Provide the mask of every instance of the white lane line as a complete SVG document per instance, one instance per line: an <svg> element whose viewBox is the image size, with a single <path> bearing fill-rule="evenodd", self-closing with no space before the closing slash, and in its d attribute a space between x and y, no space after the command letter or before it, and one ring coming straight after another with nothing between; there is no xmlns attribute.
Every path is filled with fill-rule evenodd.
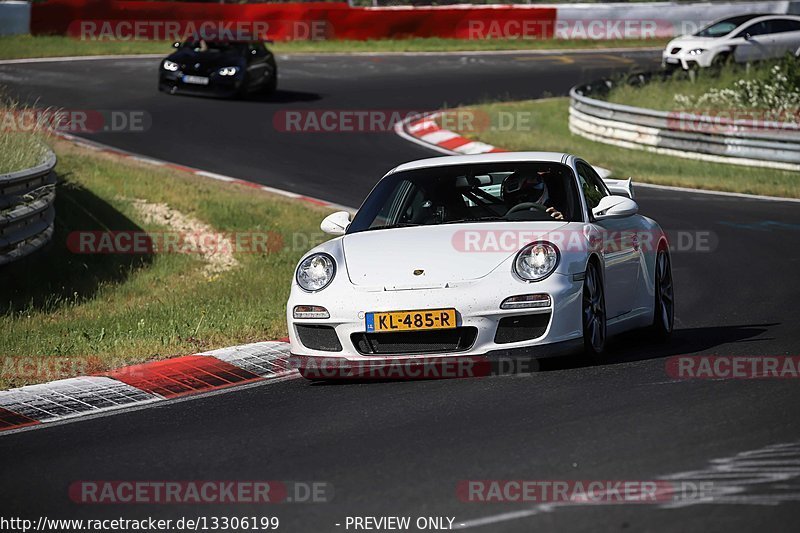
<svg viewBox="0 0 800 533"><path fill-rule="evenodd" d="M679 192L694 193L746 199L763 201L782 202L786 202L799 203L800 199L796 198L789 198L750 194L721 191L715 191L683 187L662 185L638 182L634 181L634 187L640 187L667 190Z"/></svg>
<svg viewBox="0 0 800 533"><path fill-rule="evenodd" d="M30 58L8 59L0 60L0 65L28 64L56 62L70 62L83 61L124 59L153 59L166 57L170 53L168 49L162 54L133 54L111 55L98 55L76 56L54 57Z"/></svg>
<svg viewBox="0 0 800 533"><path fill-rule="evenodd" d="M503 55L540 55L544 56L559 55L600 54L638 52L659 52L664 49L660 47L622 47L602 49L593 48L562 50L553 49L547 50L531 50L461 51L400 52L293 52L275 53L281 58L320 56L326 57L349 56L371 57L382 56L412 57L419 56L480 56ZM165 57L171 53L167 48L164 53L156 54L119 54L53 57L5 59L0 61L0 65L87 61L99 60L156 59Z"/></svg>
<svg viewBox="0 0 800 533"><path fill-rule="evenodd" d="M658 509L670 509L698 505L739 505L743 504L773 506L786 502L800 502L800 441L769 445L758 449L740 452L730 457L711 459L705 468L658 476L658 480L674 482L674 487L681 488L681 483L690 482L695 489L702 483L708 483L709 494L700 495L677 492L673 493L673 500L658 504ZM453 529L466 529L526 518L568 506L583 505L578 503L540 503L530 508L460 521ZM626 505L617 501L606 505ZM603 505L603 502L592 502L591 505ZM628 503L640 507L642 503Z"/></svg>
<svg viewBox="0 0 800 533"><path fill-rule="evenodd" d="M563 55L601 55L611 53L624 53L641 52L650 53L663 51L663 47L619 47L602 49L595 48L571 49L533 49L490 50L438 51L375 52L292 52L278 53L278 57L301 57L320 56L324 57L339 56L379 57L384 56L413 57L420 56L490 56L497 55L501 56L510 55L558 56Z"/></svg>
<svg viewBox="0 0 800 533"><path fill-rule="evenodd" d="M238 181L237 179L232 177L216 173L200 170L196 170L198 171L194 171L194 174L202 176L221 181L230 182Z"/></svg>
<svg viewBox="0 0 800 533"><path fill-rule="evenodd" d="M451 529L455 530L474 528L507 521L520 519L551 511L555 506L543 504L530 509L513 512L504 513L460 522Z"/></svg>

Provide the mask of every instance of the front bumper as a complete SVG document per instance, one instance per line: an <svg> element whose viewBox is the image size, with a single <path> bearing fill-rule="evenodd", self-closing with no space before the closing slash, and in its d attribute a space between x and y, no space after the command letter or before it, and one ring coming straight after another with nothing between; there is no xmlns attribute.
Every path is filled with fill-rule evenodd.
<svg viewBox="0 0 800 533"><path fill-rule="evenodd" d="M306 293L294 285L287 306L287 321L292 355L310 358L338 358L362 364L366 361L384 361L388 359L413 359L426 360L450 357L488 356L523 352L534 357L551 355L548 345L582 338L581 301L583 282L580 276L555 273L541 282L527 283L517 279L507 272L495 272L481 279L450 284L441 288L410 289L387 291L383 287L369 288L354 286L344 277L319 293ZM457 313L457 327L475 328L477 333L471 345L457 352L397 353L363 354L356 348L352 335L366 333L365 312L436 309L455 308ZM497 327L503 318L524 316L546 313L549 317L544 333L534 338L515 342L496 342ZM319 350L310 348L301 342L297 327L306 325L333 327L341 350ZM500 303L510 296L547 293L551 300L550 308L501 310ZM328 319L294 319L292 311L296 305L315 305L325 307L331 315Z"/></svg>
<svg viewBox="0 0 800 533"><path fill-rule="evenodd" d="M537 346L535 351L528 347L507 348L476 356L456 355L440 355L436 357L399 357L365 358L361 360L339 357L310 357L292 353L290 359L291 368L297 369L304 378L315 380L348 379L371 380L413 380L469 378L537 372L540 359L575 353L583 347L582 337L571 340Z"/></svg>
<svg viewBox="0 0 800 533"><path fill-rule="evenodd" d="M691 70L698 67L703 68L709 67L713 58L711 53L708 51L696 55L689 54L687 50L682 50L674 54L666 50L662 54L662 67L667 69L672 68L680 68L684 70Z"/></svg>
<svg viewBox="0 0 800 533"><path fill-rule="evenodd" d="M239 75L224 78L215 74L208 76L210 82L206 85L187 83L183 81L183 72L172 72L162 71L159 78L159 91L166 92L172 94L182 94L200 96L232 97L238 94L242 91L244 80L243 76Z"/></svg>

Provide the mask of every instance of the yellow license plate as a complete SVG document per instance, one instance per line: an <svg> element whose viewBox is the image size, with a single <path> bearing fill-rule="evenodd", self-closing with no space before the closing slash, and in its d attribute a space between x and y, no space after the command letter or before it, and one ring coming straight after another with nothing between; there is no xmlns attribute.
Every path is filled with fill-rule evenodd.
<svg viewBox="0 0 800 533"><path fill-rule="evenodd" d="M366 332L404 331L415 330L447 329L456 327L456 309L433 309L431 310L421 310L386 312L371 312L365 314Z"/></svg>

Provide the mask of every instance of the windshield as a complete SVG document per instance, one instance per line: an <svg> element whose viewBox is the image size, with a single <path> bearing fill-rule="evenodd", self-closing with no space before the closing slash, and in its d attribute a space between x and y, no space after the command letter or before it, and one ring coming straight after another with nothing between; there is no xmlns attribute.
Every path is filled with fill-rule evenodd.
<svg viewBox="0 0 800 533"><path fill-rule="evenodd" d="M724 36L730 33L738 27L748 21L764 15L756 14L750 14L746 15L742 15L720 20L707 26L695 34L695 36L704 37L719 37Z"/></svg>
<svg viewBox="0 0 800 533"><path fill-rule="evenodd" d="M200 53L220 53L230 51L241 51L248 44L239 42L211 41L206 41L202 39L197 41L187 41L181 44L181 48L187 48Z"/></svg>
<svg viewBox="0 0 800 533"><path fill-rule="evenodd" d="M347 233L398 227L497 221L551 221L555 219L554 212L560 213L565 221L582 220L573 171L569 167L560 163L528 163L506 162L500 163L433 167L397 173L385 177L371 193L349 227Z"/></svg>

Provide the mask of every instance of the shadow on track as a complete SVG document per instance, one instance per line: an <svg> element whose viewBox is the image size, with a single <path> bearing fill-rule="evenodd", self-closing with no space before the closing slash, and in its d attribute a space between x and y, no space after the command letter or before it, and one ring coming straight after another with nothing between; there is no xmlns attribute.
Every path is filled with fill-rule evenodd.
<svg viewBox="0 0 800 533"><path fill-rule="evenodd" d="M651 336L645 329L620 335L611 339L605 358L601 365L611 365L676 356L697 354L728 344L765 341L768 337L756 339L778 323L692 328L676 330L668 341L661 343L654 343ZM492 360L491 364L474 368L479 373L467 375L457 375L440 379L465 379L504 375L521 375L598 366L578 351L563 355L539 359L529 359L524 357L500 360ZM365 383L384 383L398 381L414 381L427 380L436 378L397 377L393 379L392 374L375 373L372 377L343 377L314 381L313 385L318 386Z"/></svg>
<svg viewBox="0 0 800 533"><path fill-rule="evenodd" d="M766 324L757 324L676 329L669 340L662 343L654 342L648 332L644 330L630 332L611 339L602 365L610 365L675 356L697 354L728 344L769 340L769 338L755 339L768 331L770 327L779 325L775 322ZM578 354L540 360L538 371L560 370L588 366L593 366Z"/></svg>
<svg viewBox="0 0 800 533"><path fill-rule="evenodd" d="M110 253L75 253L68 244L71 232L106 232L111 231L144 232L141 228L119 211L89 190L60 176L56 191L55 208L56 212L55 231L51 241L41 250L1 268L0 313L4 314L29 310L53 310L76 300L92 298L104 284L124 281L130 274L152 262L153 256L147 253L132 254Z"/></svg>
<svg viewBox="0 0 800 533"><path fill-rule="evenodd" d="M272 103L284 103L311 102L320 100L322 97L319 93L311 92L287 90L276 89L272 94L255 94L249 95L243 99L249 101Z"/></svg>

